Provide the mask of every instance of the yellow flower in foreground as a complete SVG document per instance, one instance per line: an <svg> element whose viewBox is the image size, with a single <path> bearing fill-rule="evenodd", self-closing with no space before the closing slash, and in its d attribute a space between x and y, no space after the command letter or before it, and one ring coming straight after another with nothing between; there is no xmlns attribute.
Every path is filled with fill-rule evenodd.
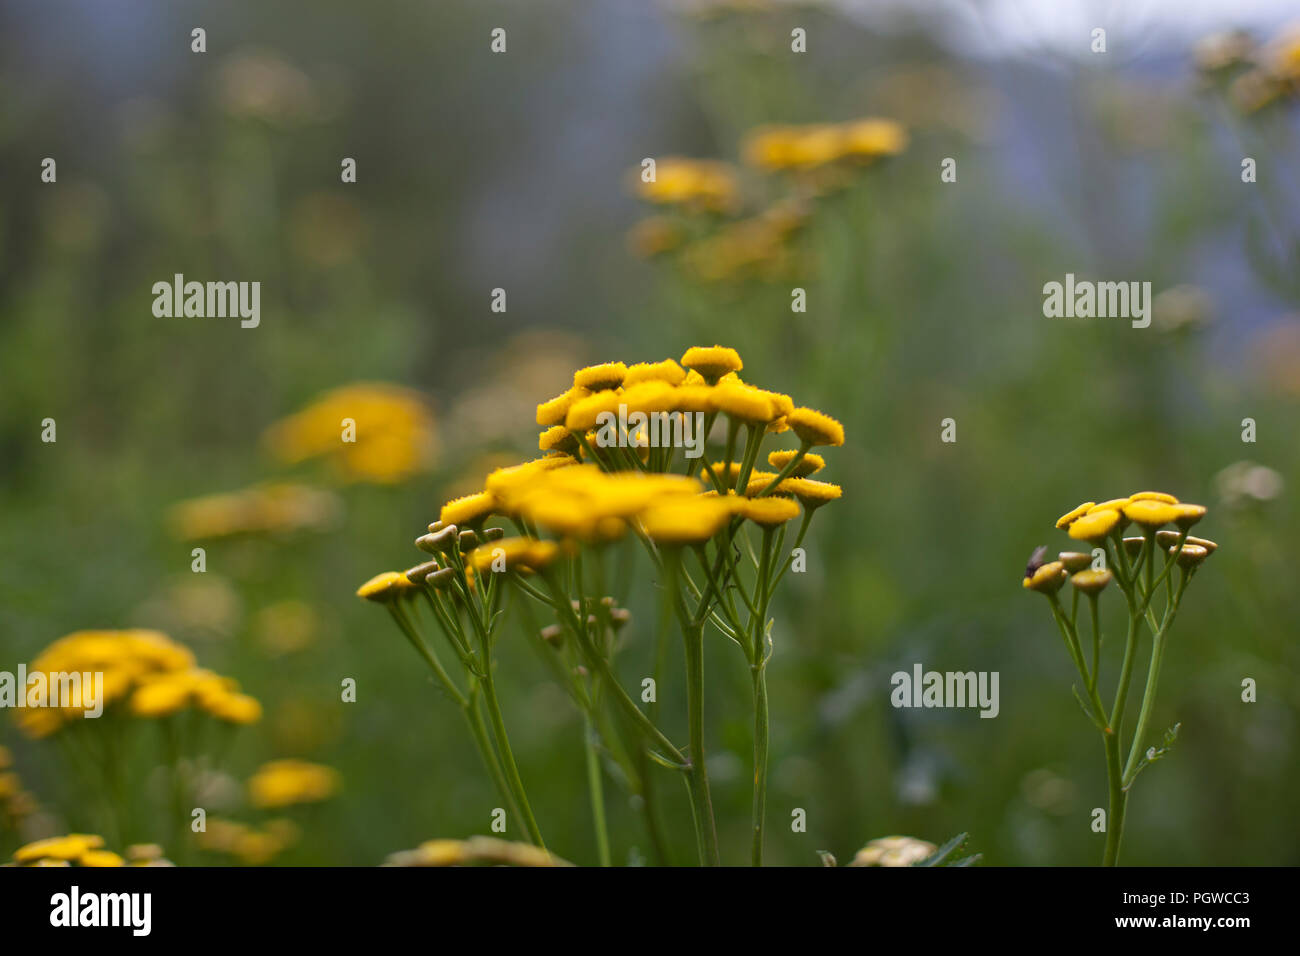
<svg viewBox="0 0 1300 956"><path fill-rule="evenodd" d="M1096 543L1102 540L1121 524L1121 515L1119 511L1112 509L1103 509L1098 511L1092 511L1077 519L1069 525L1069 536L1074 539Z"/></svg>
<svg viewBox="0 0 1300 956"><path fill-rule="evenodd" d="M1053 561L1045 564L1036 569L1033 574L1024 578L1022 583L1024 588L1034 590L1046 594L1053 594L1064 584L1068 574L1060 561Z"/></svg>
<svg viewBox="0 0 1300 956"><path fill-rule="evenodd" d="M628 369L623 362L613 362L600 364L580 369L574 374L574 386L586 388L595 391L615 388L623 384Z"/></svg>
<svg viewBox="0 0 1300 956"><path fill-rule="evenodd" d="M696 496L673 501L669 503L650 507L641 516L641 524L646 534L655 542L664 545L681 545L707 541L720 531L734 513L734 506L724 498Z"/></svg>
<svg viewBox="0 0 1300 956"><path fill-rule="evenodd" d="M538 540L525 537L513 537L487 543L477 548L468 555L468 564L481 574L524 568L538 570L552 563L560 553L560 548L555 542Z"/></svg>
<svg viewBox="0 0 1300 956"><path fill-rule="evenodd" d="M122 857L115 853L105 850L89 850L80 856L78 861L82 867L121 867L125 865Z"/></svg>
<svg viewBox="0 0 1300 956"><path fill-rule="evenodd" d="M1155 500L1144 499L1127 503L1123 508L1123 514L1130 520L1146 528L1158 528L1164 525L1171 523L1180 515L1176 506Z"/></svg>
<svg viewBox="0 0 1300 956"><path fill-rule="evenodd" d="M839 485L808 478L787 478L775 488L775 493L795 495L807 510L813 510L831 501L839 499L842 495L842 489Z"/></svg>
<svg viewBox="0 0 1300 956"><path fill-rule="evenodd" d="M1178 499L1174 496L1168 493L1149 491L1145 491L1136 493L1130 496L1128 500L1133 502L1146 500L1166 503L1167 504L1179 504Z"/></svg>
<svg viewBox="0 0 1300 956"><path fill-rule="evenodd" d="M445 525L467 525L472 524L492 514L495 506L494 496L487 492L481 492L454 499L443 505L438 519Z"/></svg>
<svg viewBox="0 0 1300 956"><path fill-rule="evenodd" d="M339 788L340 780L338 772L330 767L294 759L282 759L263 764L248 781L248 789L251 802L259 808L275 808L323 801L334 795Z"/></svg>
<svg viewBox="0 0 1300 956"><path fill-rule="evenodd" d="M377 604L386 604L405 593L415 586L408 580L406 575L401 574L397 571L382 571L360 587L356 589L356 596L365 601L373 601Z"/></svg>
<svg viewBox="0 0 1300 956"><path fill-rule="evenodd" d="M628 367L623 382L624 386L630 386L651 381L664 382L673 386L680 385L685 377L686 372L677 362L670 358L654 363L647 362L637 363Z"/></svg>
<svg viewBox="0 0 1300 956"><path fill-rule="evenodd" d="M1096 503L1090 502L1085 502L1058 518L1055 525L1056 529L1065 529L1077 519L1086 514Z"/></svg>
<svg viewBox="0 0 1300 956"><path fill-rule="evenodd" d="M712 384L728 372L737 372L743 368L743 363L736 349L716 345L712 347L695 346L687 349L681 360L681 365L699 373L707 383Z"/></svg>
<svg viewBox="0 0 1300 956"><path fill-rule="evenodd" d="M537 405L536 422L539 426L547 427L562 424L571 405L579 399L588 397L591 393L590 389L578 386L574 386L554 398Z"/></svg>
<svg viewBox="0 0 1300 956"><path fill-rule="evenodd" d="M100 836L87 834L69 834L65 836L39 840L21 847L14 852L14 861L20 863L27 863L42 859L76 860L88 852L103 847L105 841Z"/></svg>
<svg viewBox="0 0 1300 956"><path fill-rule="evenodd" d="M773 527L799 516L800 508L792 499L770 496L755 499L742 499L739 511L744 517L762 526Z"/></svg>
<svg viewBox="0 0 1300 956"><path fill-rule="evenodd" d="M1109 584L1113 577L1112 572L1108 569L1086 569L1073 574L1070 580L1074 587L1087 594L1097 594Z"/></svg>
<svg viewBox="0 0 1300 956"><path fill-rule="evenodd" d="M1207 509L1202 505L1180 503L1174 506L1176 514L1173 519L1174 523L1180 528L1187 529L1199 522L1207 513Z"/></svg>
<svg viewBox="0 0 1300 956"><path fill-rule="evenodd" d="M774 403L762 390L746 384L720 384L712 390L712 403L717 410L743 422L755 424L764 424L778 417Z"/></svg>
<svg viewBox="0 0 1300 956"><path fill-rule="evenodd" d="M807 477L825 468L825 461L823 457L817 454L809 452L802 457L792 473L792 477ZM779 472L785 468L795 458L798 453L792 450L777 450L769 453L767 460L769 464Z"/></svg>
<svg viewBox="0 0 1300 956"><path fill-rule="evenodd" d="M787 424L803 442L815 446L843 446L845 436L842 424L830 416L810 408L795 408L785 416Z"/></svg>

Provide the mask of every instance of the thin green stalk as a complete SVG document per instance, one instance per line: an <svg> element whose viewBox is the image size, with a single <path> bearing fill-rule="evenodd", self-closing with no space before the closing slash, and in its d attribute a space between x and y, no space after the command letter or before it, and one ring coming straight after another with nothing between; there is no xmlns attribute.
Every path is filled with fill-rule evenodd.
<svg viewBox="0 0 1300 956"><path fill-rule="evenodd" d="M600 763L595 728L589 716L585 722L586 765L588 785L592 807L593 819L598 850L599 866L604 867L611 867L611 856Z"/></svg>

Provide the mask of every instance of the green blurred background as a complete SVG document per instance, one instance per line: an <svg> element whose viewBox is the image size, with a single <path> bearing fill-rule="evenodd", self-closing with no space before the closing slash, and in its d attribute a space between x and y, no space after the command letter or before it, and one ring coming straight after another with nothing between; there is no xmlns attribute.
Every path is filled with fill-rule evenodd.
<svg viewBox="0 0 1300 956"><path fill-rule="evenodd" d="M1283 104L1243 117L1192 68L1191 37L1155 12L1110 23L1111 56L1088 56L1087 29L999 34L1003 21L985 20L982 47L956 44L946 3L876 18L851 5L459 2L325 3L5 4L0 29L0 669L13 670L58 636L83 628L156 627L193 648L201 664L234 676L267 708L262 723L241 731L213 789L222 816L256 822L238 786L261 761L291 755L337 767L344 785L334 800L296 815L303 835L276 863L371 865L424 839L486 833L496 798L460 722L384 615L353 596L371 573L417 562L411 542L448 496L474 489L488 468L534 454L533 405L563 390L579 364L678 357L692 343L737 347L747 379L841 418L849 436L824 473L846 493L813 527L807 574L789 576L776 610L768 861L813 866L821 849L846 859L869 838L900 832L939 842L964 829L988 864L1095 864L1102 850L1089 811L1106 803L1101 744L1069 694L1072 670L1042 601L1021 591L1021 570L1034 546L1066 547L1051 522L1077 503L1153 488L1211 508L1199 531L1222 545L1190 589L1166 660L1155 726L1183 722L1175 754L1143 774L1128 808L1126 864L1300 864L1297 591L1288 555L1300 536L1295 500L1300 354L1296 107ZM754 125L845 120L889 116L911 131L909 149L813 200L796 274L716 283L632 253L626 234L647 212L628 186L642 158L678 154L736 162ZM424 392L438 422L437 466L396 485L345 482L329 469L277 464L262 431L329 389L354 381L395 382ZM520 769L551 849L577 862L594 861L579 716L517 633L501 644L503 696ZM178 501L287 476L337 493L340 517L325 530L207 542L207 574L191 574L191 545L169 532L166 510ZM744 662L718 637L708 649L711 768L724 862L743 863L748 843L750 708ZM41 810L0 844L0 857L31 836L95 827L92 804L50 741L26 741L6 718L0 736ZM1151 281L1160 298L1153 326L1043 318L1041 286L1067 274ZM889 675L919 662L928 669L999 671L1002 712L892 710ZM153 317L151 284L180 272L189 278L262 281L262 323ZM622 669L633 686L650 654L654 608L642 567ZM135 839L153 839L154 748L132 756ZM674 863L694 859L688 801L663 774ZM636 816L610 787L616 860L648 853ZM746 168L739 180L751 212L784 187ZM667 714L685 709L677 680L661 692ZM1258 159L1260 183L1240 182L1241 156ZM508 53L490 53L489 30L507 28ZM789 52L793 27L809 31L809 53ZM339 182L341 158L357 158L358 182ZM807 289L808 313L790 312L791 287ZM342 678L357 679L357 703L338 702ZM192 27L207 29L207 53L190 52ZM39 181L45 156L58 160L58 183ZM957 159L957 183L939 182L943 158ZM790 832L791 809L807 810L807 833ZM1258 703L1240 701L1244 677L1258 681ZM940 442L940 420L956 419L957 442ZM57 444L39 441L44 418L57 420ZM491 289L507 290L508 311L490 311ZM1242 443L1244 417L1257 421L1258 442Z"/></svg>

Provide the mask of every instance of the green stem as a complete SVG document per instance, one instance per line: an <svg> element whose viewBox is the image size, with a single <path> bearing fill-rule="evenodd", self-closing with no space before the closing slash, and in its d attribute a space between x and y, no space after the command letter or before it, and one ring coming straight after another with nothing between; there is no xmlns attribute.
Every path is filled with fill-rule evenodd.
<svg viewBox="0 0 1300 956"><path fill-rule="evenodd" d="M690 768L687 779L695 812L695 819L702 866L719 866L718 846L707 773L703 726L703 628L697 624L683 629L686 662Z"/></svg>
<svg viewBox="0 0 1300 956"><path fill-rule="evenodd" d="M1112 727L1107 729L1104 735L1109 789L1109 807L1106 824L1106 841L1103 859L1103 866L1117 866L1123 831L1127 797L1127 793L1122 784L1119 753L1120 745L1118 730Z"/></svg>
<svg viewBox="0 0 1300 956"><path fill-rule="evenodd" d="M600 867L611 867L611 855L599 758L596 730L589 716L585 723L586 761L587 775Z"/></svg>

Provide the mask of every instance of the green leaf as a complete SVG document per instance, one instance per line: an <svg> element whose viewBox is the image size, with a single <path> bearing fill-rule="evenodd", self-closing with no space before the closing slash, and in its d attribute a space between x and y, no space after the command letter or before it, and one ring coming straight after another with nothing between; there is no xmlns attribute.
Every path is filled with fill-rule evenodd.
<svg viewBox="0 0 1300 956"><path fill-rule="evenodd" d="M912 865L920 867L931 867L945 865L944 861L956 851L965 843L969 836L968 832L962 832L950 839L927 858Z"/></svg>

